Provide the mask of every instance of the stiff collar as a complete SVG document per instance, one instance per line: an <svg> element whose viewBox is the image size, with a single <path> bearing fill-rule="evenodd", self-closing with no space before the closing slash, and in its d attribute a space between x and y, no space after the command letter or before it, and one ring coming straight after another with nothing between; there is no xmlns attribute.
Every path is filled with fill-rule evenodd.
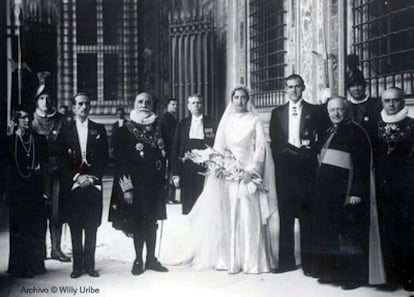
<svg viewBox="0 0 414 297"><path fill-rule="evenodd" d="M87 119L83 122L80 121L76 119L76 121L75 119L76 125L77 127L88 128L88 122L89 120Z"/></svg>
<svg viewBox="0 0 414 297"><path fill-rule="evenodd" d="M294 102L290 100L289 103L290 107L295 107L299 108L301 107L304 100L303 99L302 97L301 99L299 99L295 104Z"/></svg>
<svg viewBox="0 0 414 297"><path fill-rule="evenodd" d="M201 114L201 115L197 117L197 116L192 115L192 121L199 122L203 120L203 114Z"/></svg>
<svg viewBox="0 0 414 297"><path fill-rule="evenodd" d="M356 105L364 103L368 101L369 100L369 96L367 94L366 97L364 99L360 100L356 100L351 96L349 99L349 100L352 104L356 104Z"/></svg>
<svg viewBox="0 0 414 297"><path fill-rule="evenodd" d="M135 109L132 109L130 113L130 120L131 120L136 123L146 125L152 124L156 119L158 117L152 112L150 112L148 117L144 118L137 113Z"/></svg>
<svg viewBox="0 0 414 297"><path fill-rule="evenodd" d="M404 108L397 113L393 115L387 115L384 109L381 112L381 116L382 120L386 123L394 123L399 122L405 119L408 115L408 109L405 105Z"/></svg>

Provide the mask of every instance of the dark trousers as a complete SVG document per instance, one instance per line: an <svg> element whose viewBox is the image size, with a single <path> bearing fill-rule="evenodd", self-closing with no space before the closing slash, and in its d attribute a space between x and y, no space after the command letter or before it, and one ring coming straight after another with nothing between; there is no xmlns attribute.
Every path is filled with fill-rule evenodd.
<svg viewBox="0 0 414 297"><path fill-rule="evenodd" d="M157 229L157 225L156 220L143 220L135 227L134 232L134 244L136 255L136 261L143 263L142 256L144 242L146 246L146 262L151 262L155 260L156 235Z"/></svg>
<svg viewBox="0 0 414 297"><path fill-rule="evenodd" d="M304 272L310 272L312 259L311 252L311 243L312 239L311 234L311 226L312 222L310 214L309 206L305 204L292 205L292 203L279 203L280 228L279 251L279 269L295 269L296 265L295 259L294 238L294 228L295 218L298 218L300 227L301 264Z"/></svg>
<svg viewBox="0 0 414 297"><path fill-rule="evenodd" d="M277 186L278 190L278 202L280 221L279 258L279 269L286 270L292 270L296 268L294 244L294 228L295 218L298 218L300 227L300 240L302 269L306 273L310 272L312 264L312 205L314 197L314 174L312 163L296 158L289 158L285 157L280 159L280 166L277 175L278 182Z"/></svg>
<svg viewBox="0 0 414 297"><path fill-rule="evenodd" d="M51 246L52 252L57 252L61 251L61 240L63 220L62 220L59 208L60 208L59 183L59 179L57 176L57 172L53 172L56 174L52 175L53 174L49 173L49 179L50 185L48 185L50 189L51 197L51 202L48 208L47 217L49 222L49 226L51 241Z"/></svg>
<svg viewBox="0 0 414 297"><path fill-rule="evenodd" d="M76 224L69 224L72 240L73 262L73 270L86 270L95 269L95 254L96 244L97 226L83 226ZM83 232L84 234L84 245L83 242Z"/></svg>

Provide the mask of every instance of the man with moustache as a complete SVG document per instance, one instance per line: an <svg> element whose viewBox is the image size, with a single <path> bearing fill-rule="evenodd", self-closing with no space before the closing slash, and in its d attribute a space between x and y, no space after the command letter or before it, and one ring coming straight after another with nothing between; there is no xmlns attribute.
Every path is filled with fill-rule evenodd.
<svg viewBox="0 0 414 297"><path fill-rule="evenodd" d="M317 143L321 128L323 124L320 107L308 103L302 98L302 94L305 89L304 81L300 75L292 74L286 78L286 91L289 101L285 104L276 108L272 111L269 129L269 134L271 141L271 147L276 170L276 186L278 197L278 204L280 220L279 259L279 266L275 273L281 273L297 269L294 252L294 228L295 218L299 219L300 228L302 268L306 276L311 274L311 211L314 189L314 178L317 161L316 159Z"/></svg>
<svg viewBox="0 0 414 297"><path fill-rule="evenodd" d="M182 162L181 158L183 158L185 153L194 149L205 149L207 145L212 146L214 141L216 126L215 121L209 117L203 115L203 97L199 94L189 95L187 102L187 106L191 116L180 121L177 126L172 147L172 168L173 180L176 187L181 186L181 194L182 210L183 214L188 214L191 210L198 197L201 193L204 183L204 177L198 173L205 172L205 168L188 160Z"/></svg>
<svg viewBox="0 0 414 297"><path fill-rule="evenodd" d="M102 209L102 178L106 168L109 156L107 134L104 126L93 121L88 118L91 106L87 93L81 92L74 95L72 102L72 109L76 119L61 131L57 141L60 146L59 165L61 180L62 197L68 223L71 230L73 258L73 270L70 278L78 278L85 272L92 277L99 277L99 273L95 269L95 254L97 230L101 223ZM83 232L84 234L84 245L83 242Z"/></svg>
<svg viewBox="0 0 414 297"><path fill-rule="evenodd" d="M166 156L164 143L160 133L158 117L153 113L153 97L148 93L144 92L138 94L135 99L134 108L130 114L130 119L119 131L119 152L116 156L118 167L118 173L114 180L109 218L115 229L121 230L129 237L133 237L133 241L136 255L131 272L135 276L141 275L146 270L153 270L159 272L168 272L167 268L162 265L155 256L156 238L158 224L157 221L166 219L166 210L164 197L165 167ZM143 254L144 242L146 246L146 259L144 267Z"/></svg>

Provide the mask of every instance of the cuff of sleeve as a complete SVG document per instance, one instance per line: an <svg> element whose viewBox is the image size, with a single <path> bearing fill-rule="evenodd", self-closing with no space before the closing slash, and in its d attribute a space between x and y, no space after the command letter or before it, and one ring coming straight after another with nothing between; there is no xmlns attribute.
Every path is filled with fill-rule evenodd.
<svg viewBox="0 0 414 297"><path fill-rule="evenodd" d="M133 186L131 177L129 175L127 176L123 176L123 177L119 179L119 184L123 193L127 192L128 191L133 190Z"/></svg>

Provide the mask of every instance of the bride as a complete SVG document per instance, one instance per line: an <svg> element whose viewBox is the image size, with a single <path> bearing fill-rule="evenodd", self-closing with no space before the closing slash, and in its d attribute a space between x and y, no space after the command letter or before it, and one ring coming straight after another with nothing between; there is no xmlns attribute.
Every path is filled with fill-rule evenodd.
<svg viewBox="0 0 414 297"><path fill-rule="evenodd" d="M210 268L220 270L226 270L230 273L260 273L269 272L276 264L276 259L271 255L277 255L278 219L276 209L276 196L274 174L274 165L266 139L263 126L249 99L249 91L245 86L235 87L231 94L231 100L224 113L219 124L214 145L215 150L222 152L226 149L230 150L236 158L244 172L243 179L239 182L226 180L212 175L208 176L202 193L198 199L189 216L191 226L193 246L192 257L192 264L197 269ZM266 187L269 191L265 193L258 190L251 180L254 174L261 176Z"/></svg>

